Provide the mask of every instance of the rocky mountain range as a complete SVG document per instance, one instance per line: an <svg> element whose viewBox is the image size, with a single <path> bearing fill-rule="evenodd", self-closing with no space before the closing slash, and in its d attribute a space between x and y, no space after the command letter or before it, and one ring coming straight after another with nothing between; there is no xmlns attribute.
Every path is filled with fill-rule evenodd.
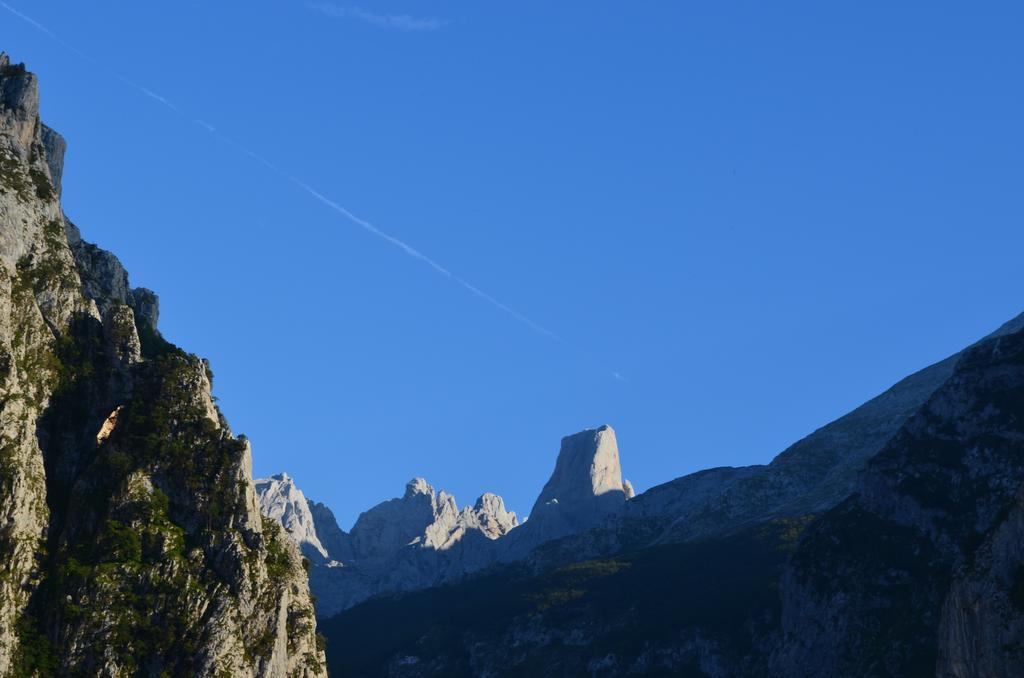
<svg viewBox="0 0 1024 678"><path fill-rule="evenodd" d="M404 498L389 501L363 514L352 532L367 535L364 519L404 525L401 529L379 528L389 534L386 547L375 545L380 577L353 563L365 559L354 554L349 536L342 533L328 508L317 504L318 521L313 519L311 506L286 475L257 482L263 514L278 520L314 563L312 582L320 616L324 618L379 593L425 588L501 563L524 561L539 570L587 558L599 557L660 544L682 542L727 532L753 522L818 513L835 505L852 492L864 466L951 375L963 351L900 381L889 390L788 448L767 465L707 469L655 487L635 497L628 480L623 480L615 431L609 425L563 438L555 469L530 512L530 521L515 531L517 522L487 533L488 540L469 539L453 552L443 554L475 528L471 520L455 520L460 514L452 497L442 492L438 497L421 478L411 482ZM1024 314L1005 324L985 339L1009 335L1024 328ZM338 550L329 556L318 550L316 534L329 535ZM500 498L485 494L478 502L493 501L505 509ZM415 503L416 487L425 488L421 507ZM362 536L363 549L370 547L368 537ZM451 532L449 539L438 539L437 534ZM428 508L440 502L445 509Z"/></svg>
<svg viewBox="0 0 1024 678"><path fill-rule="evenodd" d="M500 497L490 494L482 495L474 505L459 509L454 497L442 491L438 492L420 477L409 482L402 497L384 502L360 515L350 533L341 530L329 509L322 505L309 502L286 473L257 481L261 509L265 515L279 521L310 562L310 583L317 599L317 614L322 617L337 613L370 597L384 592L415 589L440 583L455 575L478 569L488 563L472 559L479 551L468 545L479 540L493 540L519 525L515 514L507 512Z"/></svg>
<svg viewBox="0 0 1024 678"><path fill-rule="evenodd" d="M555 676L682 675L705 676L869 676L1014 677L1024 662L1024 319L1022 315L967 349L896 384L892 389L792 446L766 466L712 469L663 484L618 505L595 525L538 544L513 558L442 586L372 598L321 623L333 669L338 675L381 676ZM511 542L532 520L497 541Z"/></svg>
<svg viewBox="0 0 1024 678"><path fill-rule="evenodd" d="M622 479L616 437L609 425L564 438L554 472L534 505L529 521L521 526L515 513L507 511L502 497L486 492L473 505L460 508L452 495L436 490L420 477L409 481L402 497L386 501L361 514L349 534L339 529L332 513L325 506L308 501L287 473L256 481L262 513L280 523L311 562L310 583L317 600L318 616L328 617L376 595L423 588L449 582L500 563L518 561L539 544L585 531L616 515L633 493L630 483Z"/></svg>
<svg viewBox="0 0 1024 678"><path fill-rule="evenodd" d="M410 527L377 552L391 555L366 568L351 549L321 577L311 575L334 671L343 675L639 675L655 673L720 676L1015 676L1024 662L1024 566L1020 515L1024 492L1024 439L1017 430L1024 415L1024 314L968 348L897 383L886 392L786 449L766 466L709 469L665 483L636 496L622 477L614 431L606 426L564 438L555 469L524 524L483 536L443 515L460 515L452 499L449 511L436 511L440 495L425 489L432 510L413 511L410 500L425 483L413 480L404 496L367 512ZM323 506L311 520L332 525L324 533L344 535ZM260 492L265 513L275 502L271 493ZM459 539L426 538L446 531ZM445 552L458 543L457 557Z"/></svg>
<svg viewBox="0 0 1024 678"><path fill-rule="evenodd" d="M211 397L212 371L203 360L165 341L157 328L158 300L152 291L132 287L117 257L85 241L60 207L65 140L39 121L39 85L36 76L0 53L0 676L302 676L327 675L322 644L317 640L313 604L299 551L274 521L261 516L251 473L251 447L246 439L234 436Z"/></svg>

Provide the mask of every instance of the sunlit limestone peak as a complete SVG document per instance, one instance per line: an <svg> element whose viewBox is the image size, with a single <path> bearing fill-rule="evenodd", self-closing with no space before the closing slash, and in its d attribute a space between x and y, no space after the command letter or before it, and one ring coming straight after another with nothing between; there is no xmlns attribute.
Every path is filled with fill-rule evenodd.
<svg viewBox="0 0 1024 678"><path fill-rule="evenodd" d="M321 543L317 535L315 522L309 504L301 490L296 486L292 478L286 472L262 479L254 480L259 500L261 513L281 524L306 557L312 560L326 560L329 552Z"/></svg>
<svg viewBox="0 0 1024 678"><path fill-rule="evenodd" d="M618 511L633 492L631 484L623 480L615 431L609 426L605 425L563 438L554 471L534 504L529 521L532 543L538 543L562 536L579 532L599 523L607 516Z"/></svg>

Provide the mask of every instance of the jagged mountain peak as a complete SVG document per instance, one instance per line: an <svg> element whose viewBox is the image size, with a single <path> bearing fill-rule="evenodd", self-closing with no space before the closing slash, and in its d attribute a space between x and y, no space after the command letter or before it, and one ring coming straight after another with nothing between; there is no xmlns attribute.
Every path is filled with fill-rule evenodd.
<svg viewBox="0 0 1024 678"><path fill-rule="evenodd" d="M258 479L254 481L260 504L260 510L262 514L277 521L298 545L305 556L315 560L325 560L329 558L328 550L321 542L317 533L315 521L306 497L287 473L279 473L263 479Z"/></svg>
<svg viewBox="0 0 1024 678"><path fill-rule="evenodd" d="M493 560L494 552L483 547L520 526L515 512L507 510L503 498L491 492L482 494L473 505L460 508L454 496L443 490L436 490L425 478L417 477L409 481L402 496L384 501L362 513L349 533L342 531L329 508L323 504L306 500L289 475L281 473L256 483L263 513L281 524L312 561L311 580L318 599L318 616L328 616L382 591L405 590L439 583L449 576L476 570Z"/></svg>
<svg viewBox="0 0 1024 678"><path fill-rule="evenodd" d="M474 510L486 510L491 512L505 509L503 498L497 494L486 492L478 498L474 504Z"/></svg>
<svg viewBox="0 0 1024 678"><path fill-rule="evenodd" d="M6 136L11 149L22 162L30 162L37 153L33 153L39 132L39 93L37 76L25 68L25 64L14 64L6 54L0 60L0 107L4 114L0 116L0 134Z"/></svg>
<svg viewBox="0 0 1024 678"><path fill-rule="evenodd" d="M485 536L492 540L500 538L520 525L516 512L507 510L502 497L492 493L485 493L479 497L472 508L468 507L463 510L464 522L473 522Z"/></svg>
<svg viewBox="0 0 1024 678"><path fill-rule="evenodd" d="M435 496L435 489L422 477L415 477L409 481L406 485L405 493L404 497L407 498L417 495L422 495Z"/></svg>
<svg viewBox="0 0 1024 678"><path fill-rule="evenodd" d="M351 534L357 553L370 558L385 556L402 547L412 545L439 550L443 550L460 540L467 529L480 531L486 534L503 534L518 524L514 514L506 511L503 500L490 492L480 497L474 507L460 509L454 496L442 490L438 491L424 478L416 477L408 482L402 497L385 501L361 514L352 529Z"/></svg>

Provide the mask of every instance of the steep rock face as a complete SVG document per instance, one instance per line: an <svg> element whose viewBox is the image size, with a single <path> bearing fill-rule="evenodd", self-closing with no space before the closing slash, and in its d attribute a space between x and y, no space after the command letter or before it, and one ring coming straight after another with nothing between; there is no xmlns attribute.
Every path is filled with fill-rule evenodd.
<svg viewBox="0 0 1024 678"><path fill-rule="evenodd" d="M988 536L969 562L958 571L944 603L940 617L938 638L939 652L937 675L941 678L983 678L989 676L1013 676L1024 664L1024 539L1024 490L1021 491L1007 515Z"/></svg>
<svg viewBox="0 0 1024 678"><path fill-rule="evenodd" d="M1018 676L1021 654L1019 640L1002 642L1021 625L1021 609L1014 610L1012 594L1017 565L1014 542L1024 470L1024 331L984 341L962 354L951 377L869 463L853 494L809 528L783 580L783 642L774 659L776 673L793 676L842 675L921 675L935 672L937 665L950 675ZM987 589L993 597L981 604L976 596Z"/></svg>
<svg viewBox="0 0 1024 678"><path fill-rule="evenodd" d="M615 431L606 425L594 430L588 430L563 438L554 471L531 510L530 519L536 524L540 522L565 523L567 532L579 531L579 527L593 522L596 516L620 509L625 498L625 486L623 482Z"/></svg>
<svg viewBox="0 0 1024 678"><path fill-rule="evenodd" d="M62 194L62 180L64 164L64 157L67 146L65 139L58 133L47 126L42 124L41 133L41 140L45 149L46 160L52 185L58 196Z"/></svg>
<svg viewBox="0 0 1024 678"><path fill-rule="evenodd" d="M312 603L298 552L274 522L261 518L251 477L251 452L247 441L232 436L212 400L207 363L165 342L155 328L156 296L144 294L147 319L136 315L126 273L114 256L84 242L64 217L58 198L63 142L39 122L37 81L32 74L0 55L0 675L271 675L324 675L324 657L316 642Z"/></svg>
<svg viewBox="0 0 1024 678"><path fill-rule="evenodd" d="M73 258L63 239L60 207L53 192L38 122L38 94L36 78L21 66L11 65L6 55L0 53L0 381L0 541L0 676L12 671L20 653L25 608L42 578L40 557L50 517L46 488L46 473L37 425L61 379L55 331L67 331L74 315L98 319L98 313L77 288Z"/></svg>
<svg viewBox="0 0 1024 678"><path fill-rule="evenodd" d="M351 541L346 533L340 528L332 511L325 505L321 503L307 500L317 537L321 544L327 552L330 558L344 562L352 560L354 556L352 552Z"/></svg>

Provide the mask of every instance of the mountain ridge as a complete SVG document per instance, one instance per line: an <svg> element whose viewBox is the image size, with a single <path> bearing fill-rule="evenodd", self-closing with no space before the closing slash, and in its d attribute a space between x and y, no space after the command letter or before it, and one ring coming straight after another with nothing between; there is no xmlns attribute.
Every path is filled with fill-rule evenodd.
<svg viewBox="0 0 1024 678"><path fill-rule="evenodd" d="M1024 565L1024 510L1024 331L1018 319L953 357L951 370L880 447L869 454L843 498L812 514L734 521L719 515L717 533L700 526L700 536L667 542L656 529L634 548L625 548L609 526L554 542L556 554L542 554L439 587L374 598L323 622L330 656L343 676L494 675L577 676L659 675L795 677L933 675L943 678L1015 678L1024 662ZM587 541L598 541L607 536L606 556L578 550ZM709 474L734 473L740 482L751 477L752 470L728 469ZM689 478L699 488L706 473Z"/></svg>
<svg viewBox="0 0 1024 678"><path fill-rule="evenodd" d="M653 545L679 543L734 531L769 520L794 518L831 509L852 491L865 464L950 377L962 356L984 342L1024 329L1023 313L961 351L896 382L892 387L836 420L817 429L776 456L769 464L706 469L653 487L633 497L629 483L622 479L613 429L607 425L564 437L553 475L539 495L528 522L487 543L467 543L464 547L477 551L465 567L455 568L419 563L419 577L395 586L381 586L348 599L344 606L329 605L320 617L326 617L370 596L452 582L506 564L522 562L537 573L589 558L599 558ZM580 496L599 496L608 490L614 498L607 509L578 503L582 524L567 523L545 529L544 507L558 507L555 487L576 441L591 440L591 447L576 475L585 489ZM614 453L613 470L593 471L586 465L596 457L606 430ZM321 591L317 597L331 599L332 593ZM314 590L321 584L314 575Z"/></svg>

